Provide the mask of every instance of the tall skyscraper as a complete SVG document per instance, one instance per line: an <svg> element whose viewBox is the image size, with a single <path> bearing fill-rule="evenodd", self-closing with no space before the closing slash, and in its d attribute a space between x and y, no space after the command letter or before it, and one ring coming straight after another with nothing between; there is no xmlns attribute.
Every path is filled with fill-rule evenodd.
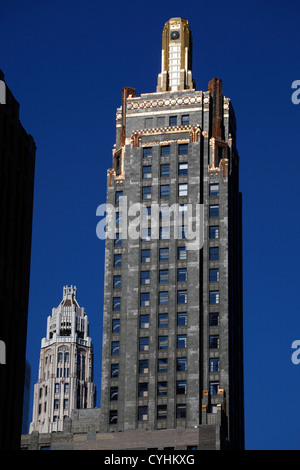
<svg viewBox="0 0 300 470"><path fill-rule="evenodd" d="M95 408L95 386L93 380L93 351L92 342L89 336L89 323L83 307L79 306L76 296L76 286L64 286L63 291L63 298L58 307L52 309L52 315L47 318L47 332L46 337L42 339L41 346L38 382L34 386L33 418L30 427L30 432L49 433L53 431L62 431L65 418L70 416L73 409Z"/></svg>
<svg viewBox="0 0 300 470"><path fill-rule="evenodd" d="M116 143L113 150L113 167L108 170L107 205L112 208L110 227L116 226L117 235L106 239L101 412L101 432L144 430L158 432L161 445L174 434L174 442L188 429L190 438L199 435L198 448L206 448L209 434L214 433L215 448L244 448L243 373L242 266L242 199L239 190L239 158L236 146L236 123L231 100L223 95L221 78L214 78L209 82L207 91L196 91L192 73L192 38L188 20L173 17L164 26L162 38L161 72L158 76L157 92L136 96L135 88L123 88L122 104L116 115ZM191 229L190 209L195 216ZM141 214L137 220L138 208Z"/></svg>
<svg viewBox="0 0 300 470"><path fill-rule="evenodd" d="M27 323L30 276L31 246L34 183L36 145L32 136L26 132L20 121L19 110L20 106L5 82L4 74L0 69L0 205L1 209L0 248L0 288L1 330L0 334L1 348L5 354L5 362L0 365L0 449L19 449L22 427L23 393L25 378Z"/></svg>

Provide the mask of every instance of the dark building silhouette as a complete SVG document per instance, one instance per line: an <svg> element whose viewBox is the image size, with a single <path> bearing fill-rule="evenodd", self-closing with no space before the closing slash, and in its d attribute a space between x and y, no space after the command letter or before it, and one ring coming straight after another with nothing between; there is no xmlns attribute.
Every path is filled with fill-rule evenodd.
<svg viewBox="0 0 300 470"><path fill-rule="evenodd" d="M18 449L20 445L26 360L26 344L30 270L32 225L35 159L36 145L31 135L27 134L19 119L19 104L13 96L9 88L5 85L5 103L3 103L3 92L1 96L2 100L0 106L0 194L1 216L0 245L0 293L1 327L0 338L5 345L6 359L4 364L0 365L0 449ZM4 74L0 70L1 90L3 91Z"/></svg>

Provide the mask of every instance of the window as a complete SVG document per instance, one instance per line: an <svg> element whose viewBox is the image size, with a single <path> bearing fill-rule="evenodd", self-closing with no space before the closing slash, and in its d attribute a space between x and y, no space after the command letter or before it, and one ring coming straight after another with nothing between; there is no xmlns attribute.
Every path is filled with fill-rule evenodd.
<svg viewBox="0 0 300 470"><path fill-rule="evenodd" d="M149 315L141 315L140 318L140 327L141 329L148 328L149 328Z"/></svg>
<svg viewBox="0 0 300 470"><path fill-rule="evenodd" d="M118 355L119 353L119 341L113 341L111 345L111 354L114 355Z"/></svg>
<svg viewBox="0 0 300 470"><path fill-rule="evenodd" d="M186 348L186 342L187 338L186 335L177 335L177 348L180 349Z"/></svg>
<svg viewBox="0 0 300 470"><path fill-rule="evenodd" d="M215 184L210 184L209 190L209 194L211 197L218 196L219 196L219 184L217 183Z"/></svg>
<svg viewBox="0 0 300 470"><path fill-rule="evenodd" d="M114 267L121 267L122 261L122 255L120 254L115 254L114 257Z"/></svg>
<svg viewBox="0 0 300 470"><path fill-rule="evenodd" d="M164 349L168 349L168 336L159 336L158 339L158 349L160 350Z"/></svg>
<svg viewBox="0 0 300 470"><path fill-rule="evenodd" d="M139 361L139 373L142 374L148 373L149 369L148 363L148 359L144 359Z"/></svg>
<svg viewBox="0 0 300 470"><path fill-rule="evenodd" d="M219 237L219 226L210 226L209 229L209 238L212 239L218 239Z"/></svg>
<svg viewBox="0 0 300 470"><path fill-rule="evenodd" d="M189 115L182 115L181 118L181 123L184 127L184 125L189 125Z"/></svg>
<svg viewBox="0 0 300 470"><path fill-rule="evenodd" d="M170 195L170 190L169 185L161 185L160 188L160 197L163 198L168 198Z"/></svg>
<svg viewBox="0 0 300 470"><path fill-rule="evenodd" d="M114 311L119 310L120 310L121 300L121 298L119 297L114 297L113 300L113 309Z"/></svg>
<svg viewBox="0 0 300 470"><path fill-rule="evenodd" d="M177 315L177 326L186 326L187 324L187 312L178 312Z"/></svg>
<svg viewBox="0 0 300 470"><path fill-rule="evenodd" d="M181 196L187 196L188 194L188 184L186 183L182 183L178 185L178 195Z"/></svg>
<svg viewBox="0 0 300 470"><path fill-rule="evenodd" d="M187 268L178 268L177 271L177 281L179 282L183 282L187 281Z"/></svg>
<svg viewBox="0 0 300 470"><path fill-rule="evenodd" d="M120 319L113 319L112 322L112 333L118 333L120 330Z"/></svg>
<svg viewBox="0 0 300 470"><path fill-rule="evenodd" d="M178 174L179 176L183 175L187 175L188 173L188 163L179 163L178 166Z"/></svg>
<svg viewBox="0 0 300 470"><path fill-rule="evenodd" d="M148 406L138 406L138 421L146 421L148 418Z"/></svg>
<svg viewBox="0 0 300 470"><path fill-rule="evenodd" d="M120 226L122 222L122 212L116 212L116 226Z"/></svg>
<svg viewBox="0 0 300 470"><path fill-rule="evenodd" d="M209 347L213 349L218 348L219 348L219 336L217 335L210 335L209 338Z"/></svg>
<svg viewBox="0 0 300 470"><path fill-rule="evenodd" d="M116 191L115 196L115 204L118 205L122 202L123 192L124 191Z"/></svg>
<svg viewBox="0 0 300 470"><path fill-rule="evenodd" d="M150 293L146 292L148 293L141 293L140 296L140 306L149 306L150 304Z"/></svg>
<svg viewBox="0 0 300 470"><path fill-rule="evenodd" d="M168 359L166 358L160 358L159 357L158 362L157 372L163 373L167 373L168 369Z"/></svg>
<svg viewBox="0 0 300 470"><path fill-rule="evenodd" d="M111 378L117 378L119 374L119 364L112 364L111 367Z"/></svg>
<svg viewBox="0 0 300 470"><path fill-rule="evenodd" d="M218 260L219 258L219 247L210 247L209 250L209 259L212 260Z"/></svg>
<svg viewBox="0 0 300 470"><path fill-rule="evenodd" d="M176 394L186 394L186 380L181 380L176 382Z"/></svg>
<svg viewBox="0 0 300 470"><path fill-rule="evenodd" d="M209 303L212 304L219 304L219 291L210 291L209 296Z"/></svg>
<svg viewBox="0 0 300 470"><path fill-rule="evenodd" d="M166 396L167 394L167 383L166 381L162 381L157 383L157 395L160 396Z"/></svg>
<svg viewBox="0 0 300 470"><path fill-rule="evenodd" d="M147 207L143 206L142 209L142 220L148 220L151 216L151 207Z"/></svg>
<svg viewBox="0 0 300 470"><path fill-rule="evenodd" d="M219 324L219 313L217 312L213 312L209 313L209 325L212 326L218 326Z"/></svg>
<svg viewBox="0 0 300 470"><path fill-rule="evenodd" d="M167 227L159 227L159 239L162 240L170 239L170 227L166 226Z"/></svg>
<svg viewBox="0 0 300 470"><path fill-rule="evenodd" d="M179 144L178 147L178 154L180 155L184 155L188 154L188 144L186 143L184 144Z"/></svg>
<svg viewBox="0 0 300 470"><path fill-rule="evenodd" d="M113 287L114 289L119 288L117 289L121 288L121 275L117 275L113 276Z"/></svg>
<svg viewBox="0 0 300 470"><path fill-rule="evenodd" d="M186 357L180 357L178 358L177 359L177 371L186 371Z"/></svg>
<svg viewBox="0 0 300 470"><path fill-rule="evenodd" d="M110 410L109 413L109 424L112 425L118 424L117 423L117 418L118 414L117 410Z"/></svg>
<svg viewBox="0 0 300 470"><path fill-rule="evenodd" d="M144 383L139 383L138 386L138 396L141 397L147 397L148 395L148 383L144 382L146 383L142 382Z"/></svg>
<svg viewBox="0 0 300 470"><path fill-rule="evenodd" d="M160 283L164 283L168 282L168 277L169 271L167 270L160 270L159 273L159 281Z"/></svg>
<svg viewBox="0 0 300 470"><path fill-rule="evenodd" d="M152 176L152 166L143 166L143 179L151 178Z"/></svg>
<svg viewBox="0 0 300 470"><path fill-rule="evenodd" d="M161 146L161 156L169 156L170 154L170 145L165 145Z"/></svg>
<svg viewBox="0 0 300 470"><path fill-rule="evenodd" d="M144 241L150 241L151 239L151 228L142 228L141 233L141 240Z"/></svg>
<svg viewBox="0 0 300 470"><path fill-rule="evenodd" d="M218 394L219 387L219 383L217 382L210 382L209 387L210 393L211 395L215 395Z"/></svg>
<svg viewBox="0 0 300 470"><path fill-rule="evenodd" d="M141 261L142 263L149 262L150 262L150 250L148 249L145 249L141 250Z"/></svg>
<svg viewBox="0 0 300 470"><path fill-rule="evenodd" d="M170 165L168 164L162 164L160 168L160 176L163 177L169 177L170 175Z"/></svg>
<svg viewBox="0 0 300 470"><path fill-rule="evenodd" d="M54 409L58 409L59 407L59 400L58 399L54 399Z"/></svg>
<svg viewBox="0 0 300 470"><path fill-rule="evenodd" d="M169 259L169 248L160 248L159 253L159 260L162 261L168 261Z"/></svg>
<svg viewBox="0 0 300 470"><path fill-rule="evenodd" d="M210 358L210 366L209 368L210 372L215 372L219 371L219 358L217 357L213 357L215 358Z"/></svg>
<svg viewBox="0 0 300 470"><path fill-rule="evenodd" d="M141 271L140 276L140 281L141 285L151 284L150 283L150 271Z"/></svg>
<svg viewBox="0 0 300 470"><path fill-rule="evenodd" d="M219 280L219 269L210 269L209 272L209 281L212 282L218 282Z"/></svg>
<svg viewBox="0 0 300 470"><path fill-rule="evenodd" d="M162 291L164 292L159 292L159 305L167 305L168 303L168 292L166 291Z"/></svg>
<svg viewBox="0 0 300 470"><path fill-rule="evenodd" d="M151 199L151 186L146 186L142 188L142 197L144 200Z"/></svg>
<svg viewBox="0 0 300 470"><path fill-rule="evenodd" d="M157 419L159 420L166 419L167 417L167 405L158 405L157 408Z"/></svg>
<svg viewBox="0 0 300 470"><path fill-rule="evenodd" d="M139 341L139 351L148 351L149 349L149 337L141 337Z"/></svg>
<svg viewBox="0 0 300 470"><path fill-rule="evenodd" d="M59 393L59 383L55 383L55 393Z"/></svg>
<svg viewBox="0 0 300 470"><path fill-rule="evenodd" d="M114 401L118 400L118 387L114 386L115 387L110 387L110 401Z"/></svg>
<svg viewBox="0 0 300 470"><path fill-rule="evenodd" d="M170 116L169 119L169 126L177 126L177 116Z"/></svg>
<svg viewBox="0 0 300 470"><path fill-rule="evenodd" d="M146 158L151 157L152 155L152 147L146 147L144 148L143 149L143 157Z"/></svg>
<svg viewBox="0 0 300 470"><path fill-rule="evenodd" d="M62 362L63 360L63 354L64 353L60 352L58 354L58 362Z"/></svg>
<svg viewBox="0 0 300 470"><path fill-rule="evenodd" d="M160 207L160 211L159 215L160 219L169 219L170 215L170 207L167 205L162 204Z"/></svg>
<svg viewBox="0 0 300 470"><path fill-rule="evenodd" d="M180 304L184 304L182 303L186 304L187 302L187 291L185 290L179 290L177 293L177 303Z"/></svg>
<svg viewBox="0 0 300 470"><path fill-rule="evenodd" d="M187 253L185 245L184 247L178 247L178 260L186 260L187 258Z"/></svg>
<svg viewBox="0 0 300 470"><path fill-rule="evenodd" d="M176 407L176 418L179 419L185 419L186 417L186 404L177 404Z"/></svg>
<svg viewBox="0 0 300 470"><path fill-rule="evenodd" d="M153 119L152 117L150 118L145 118L145 128L149 128L153 127Z"/></svg>
<svg viewBox="0 0 300 470"><path fill-rule="evenodd" d="M210 205L209 210L209 217L213 218L214 217L219 217L219 205Z"/></svg>
<svg viewBox="0 0 300 470"><path fill-rule="evenodd" d="M115 235L114 246L117 247L122 245L122 240L120 231L119 233L118 231Z"/></svg>
<svg viewBox="0 0 300 470"><path fill-rule="evenodd" d="M164 328L168 327L168 314L166 313L160 313L158 317L158 327Z"/></svg>

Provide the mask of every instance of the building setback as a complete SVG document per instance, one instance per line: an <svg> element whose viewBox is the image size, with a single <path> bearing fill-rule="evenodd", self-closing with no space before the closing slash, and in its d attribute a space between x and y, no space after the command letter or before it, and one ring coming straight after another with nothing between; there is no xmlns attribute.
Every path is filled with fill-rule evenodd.
<svg viewBox="0 0 300 470"><path fill-rule="evenodd" d="M239 189L239 158L236 146L236 123L231 100L223 95L221 78L214 78L209 82L207 91L197 91L192 74L192 38L188 20L172 17L164 26L162 37L162 59L156 92L136 96L135 88L125 87L122 94L122 103L116 114L116 143L113 149L113 163L107 174L107 206L110 210L105 250L105 270L101 399L101 409L74 412L65 424L65 436L50 435L43 440L54 448L91 449L244 449L242 254L242 198ZM24 446L36 449L41 442L36 435L24 439ZM195 236L191 238L189 209L196 215L192 227ZM136 219L139 206L140 218Z"/></svg>
<svg viewBox="0 0 300 470"><path fill-rule="evenodd" d="M25 131L19 119L19 105L5 82L4 74L0 70L0 195L1 217L0 244L0 268L1 342L0 389L0 449L9 450L19 449L20 444L22 425L23 393L25 378L27 324L30 275L32 224L35 162L36 146L32 136Z"/></svg>

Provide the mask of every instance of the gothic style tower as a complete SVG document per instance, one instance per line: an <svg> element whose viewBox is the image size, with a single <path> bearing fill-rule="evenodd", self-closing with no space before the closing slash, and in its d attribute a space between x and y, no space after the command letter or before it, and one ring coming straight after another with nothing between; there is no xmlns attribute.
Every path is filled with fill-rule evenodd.
<svg viewBox="0 0 300 470"><path fill-rule="evenodd" d="M221 78L214 78L209 82L207 91L197 91L192 76L192 39L188 21L180 18L172 18L164 25L162 41L162 64L156 92L137 96L134 88L123 88L122 105L116 113L116 144L113 150L113 168L108 170L107 203L115 208L116 235L106 239L105 280L101 409L103 431L143 432L143 446L169 446L171 442L199 448L244 448L243 393L242 250L241 195L239 191L239 158L236 146L236 128L234 111L230 99L223 95ZM190 246L185 216L190 206L193 210L201 205L201 244ZM131 237L128 229L131 208L140 204L140 237ZM165 220L175 205L180 215L179 227L165 225ZM152 216L158 204L160 217L157 221Z"/></svg>
<svg viewBox="0 0 300 470"><path fill-rule="evenodd" d="M76 287L64 286L63 291L63 298L58 307L52 309L52 315L47 318L47 337L42 339L41 346L38 383L35 384L34 391L33 418L30 427L30 432L37 431L44 433L63 430L63 421L65 417L70 417L72 409L93 408L95 404L95 386L93 382L93 351L91 339L89 335L89 325L88 318L83 308L79 306L76 297Z"/></svg>

